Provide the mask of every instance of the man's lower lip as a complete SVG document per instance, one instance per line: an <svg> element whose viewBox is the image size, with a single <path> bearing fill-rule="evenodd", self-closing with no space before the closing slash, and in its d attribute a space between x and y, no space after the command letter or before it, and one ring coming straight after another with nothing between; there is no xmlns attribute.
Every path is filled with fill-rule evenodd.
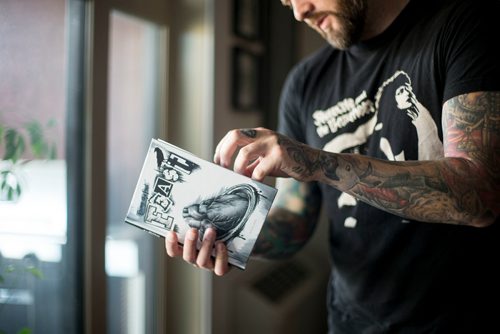
<svg viewBox="0 0 500 334"><path fill-rule="evenodd" d="M326 30L328 29L328 25L325 24L326 20L327 17L325 16L321 18L318 22L318 27L322 30Z"/></svg>

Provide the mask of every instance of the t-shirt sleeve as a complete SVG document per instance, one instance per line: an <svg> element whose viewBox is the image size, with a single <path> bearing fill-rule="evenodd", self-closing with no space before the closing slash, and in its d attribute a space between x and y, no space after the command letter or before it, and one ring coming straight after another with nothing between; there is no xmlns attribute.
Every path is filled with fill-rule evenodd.
<svg viewBox="0 0 500 334"><path fill-rule="evenodd" d="M446 79L443 98L444 102L455 96L476 91L491 91L500 90L500 49L498 45L500 38L500 24L497 17L500 12L499 1L479 1L479 4L470 4L473 2L466 2L451 13L451 17L446 27L442 42L441 53L446 61L445 67Z"/></svg>
<svg viewBox="0 0 500 334"><path fill-rule="evenodd" d="M302 69L300 65L293 68L289 73L284 83L280 98L278 120L278 132L284 135L304 143L305 139L300 110L301 110L301 98L303 94L300 87L302 86Z"/></svg>

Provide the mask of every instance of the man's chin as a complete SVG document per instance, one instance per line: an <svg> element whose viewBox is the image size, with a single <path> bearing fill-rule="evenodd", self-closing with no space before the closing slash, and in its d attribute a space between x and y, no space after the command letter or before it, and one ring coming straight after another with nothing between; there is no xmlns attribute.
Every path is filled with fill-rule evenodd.
<svg viewBox="0 0 500 334"><path fill-rule="evenodd" d="M318 28L312 28L318 32L323 39L336 49L345 50L352 46L353 44L352 39L347 36L344 36L337 31L325 31L321 30Z"/></svg>
<svg viewBox="0 0 500 334"><path fill-rule="evenodd" d="M335 38L325 38L328 43L335 48L341 50L346 50L350 47L351 47L353 43L351 41L347 41L342 39Z"/></svg>

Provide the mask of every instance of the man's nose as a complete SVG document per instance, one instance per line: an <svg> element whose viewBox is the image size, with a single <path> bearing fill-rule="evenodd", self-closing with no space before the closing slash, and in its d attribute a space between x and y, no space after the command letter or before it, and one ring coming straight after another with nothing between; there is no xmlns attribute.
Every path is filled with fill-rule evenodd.
<svg viewBox="0 0 500 334"><path fill-rule="evenodd" d="M295 19L298 21L302 21L310 16L310 15L314 10L314 4L309 0L293 0L291 1Z"/></svg>

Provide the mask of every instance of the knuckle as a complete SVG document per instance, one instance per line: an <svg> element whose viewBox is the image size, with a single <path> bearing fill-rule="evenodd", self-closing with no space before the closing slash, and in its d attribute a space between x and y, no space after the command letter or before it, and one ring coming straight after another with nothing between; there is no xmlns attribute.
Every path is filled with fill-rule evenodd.
<svg viewBox="0 0 500 334"><path fill-rule="evenodd" d="M279 147L280 143L280 138L281 138L279 134L275 132L274 131L271 135L270 133L270 137L274 145L278 145Z"/></svg>
<svg viewBox="0 0 500 334"><path fill-rule="evenodd" d="M245 159L249 157L250 153L250 148L247 146L245 146L241 148L240 151L239 155L243 158L245 158Z"/></svg>
<svg viewBox="0 0 500 334"><path fill-rule="evenodd" d="M239 138L239 131L238 129L234 129L229 131L228 135L230 139L235 140Z"/></svg>

